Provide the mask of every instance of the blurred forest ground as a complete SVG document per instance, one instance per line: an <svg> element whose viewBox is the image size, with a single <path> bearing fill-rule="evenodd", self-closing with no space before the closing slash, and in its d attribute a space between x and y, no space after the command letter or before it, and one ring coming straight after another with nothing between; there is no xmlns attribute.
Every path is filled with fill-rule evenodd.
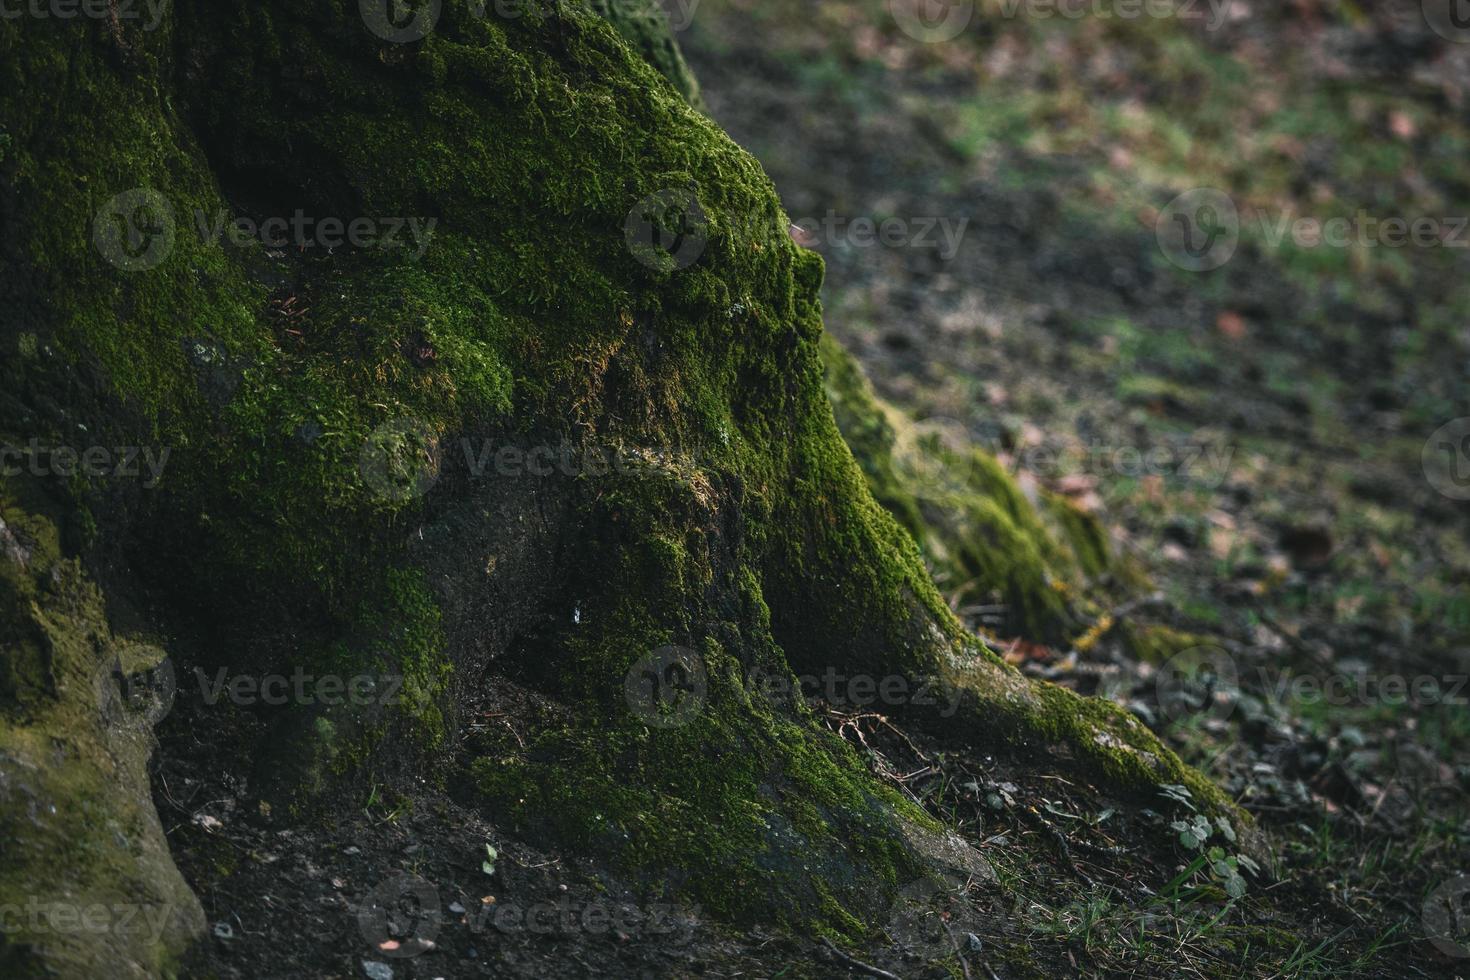
<svg viewBox="0 0 1470 980"><path fill-rule="evenodd" d="M1197 17L1102 16L1125 5L1088 4L1088 17L1039 16L1048 6L1003 0L929 9L923 22L911 0L806 3L789 0L708 0L672 10L710 111L770 172L790 214L827 259L827 327L858 357L878 392L913 425L899 436L990 450L1033 492L1048 487L1096 513L1160 594L1125 613L1172 636L1225 638L1235 675L1227 711L1172 718L1160 712L1151 658L1106 642L1081 653L1006 635L989 604L944 581L957 607L1027 670L1129 704L1270 826L1286 850L1287 872L1323 884L1345 922L1386 923L1364 962L1425 938L1425 899L1465 872L1470 748L1470 522L1468 428L1448 430L1461 456L1435 457L1431 434L1470 411L1470 91L1470 32L1435 31L1418 3L1180 3ZM1156 231L1176 196L1200 187L1223 193L1239 214L1239 244L1219 268L1198 272ZM959 246L867 244L829 217L967 221ZM1107 962L1106 941L1137 925L1103 910L1066 911L1059 900L1053 927ZM1348 973L1327 942L1286 964L1288 974ZM1431 219L1437 242L1391 246L1383 221ZM1290 223L1350 218L1355 242L1340 247ZM946 9L967 12L961 32L940 41L925 32Z"/></svg>

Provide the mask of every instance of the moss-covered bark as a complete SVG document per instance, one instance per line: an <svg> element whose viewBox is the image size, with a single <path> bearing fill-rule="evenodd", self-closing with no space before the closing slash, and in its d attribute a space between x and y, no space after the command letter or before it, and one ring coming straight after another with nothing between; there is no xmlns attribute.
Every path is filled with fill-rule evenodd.
<svg viewBox="0 0 1470 980"><path fill-rule="evenodd" d="M400 676L406 698L354 709L301 706L275 714L254 785L285 813L338 804L363 779L448 781L524 832L593 850L737 917L780 912L793 927L860 932L901 882L928 863L937 827L870 778L847 747L819 730L799 700L765 697L748 678L811 671L936 676L963 696L956 724L976 737L1055 747L1126 785L1187 781L1205 798L1219 798L1121 710L1026 681L962 629L936 591L912 537L875 500L835 424L823 382L819 258L792 245L771 185L757 165L601 20L573 7L507 21L452 1L426 38L394 44L374 35L346 0L283 1L224 8L182 1L152 33L129 21L0 22L0 208L5 442L168 447L169 467L159 487L21 473L3 484L20 528L38 519L20 500L39 492L58 502L61 549L101 575L110 618L126 605L164 638L175 667ZM434 220L427 248L275 248L200 239L195 215L291 215ZM524 741L456 755L450 738L488 669L515 673L561 711ZM662 728L629 709L623 680L642 657L669 645L693 652L709 681L701 709L685 726ZM640 201L663 190L694 197L707 241L689 264L645 262L624 235ZM101 864L88 848L55 841L40 857L104 888L136 880L171 894L175 878L164 859ZM79 600L43 590L9 605L3 630L14 637L49 616L80 650L102 627L54 612ZM997 484L988 503L1016 529L990 553L1030 563L1032 511ZM567 447L568 466L477 472L486 447ZM42 799L70 812L85 804L83 764L53 753ZM47 722L7 692L4 745L39 739ZM125 230L172 220L171 246L155 254ZM147 817L116 800L102 819ZM7 797L5 821L24 820L26 802ZM24 765L4 756L6 786ZM162 949L197 923L187 914ZM10 894L40 885L7 878ZM96 723L82 711L65 730Z"/></svg>
<svg viewBox="0 0 1470 980"><path fill-rule="evenodd" d="M181 946L204 926L199 903L173 866L151 799L146 763L153 747L151 722L172 692L166 680L146 682L164 659L163 650L141 640L115 636L106 621L101 593L76 562L63 557L57 525L43 513L42 500L25 507L6 490L0 497L0 627L6 657L0 667L0 924L4 930L0 969L7 976L158 976L168 970Z"/></svg>

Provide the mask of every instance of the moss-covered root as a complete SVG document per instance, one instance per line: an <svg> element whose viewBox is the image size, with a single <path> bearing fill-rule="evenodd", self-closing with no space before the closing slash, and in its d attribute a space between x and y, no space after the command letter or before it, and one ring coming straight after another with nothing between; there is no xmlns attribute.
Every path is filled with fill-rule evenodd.
<svg viewBox="0 0 1470 980"><path fill-rule="evenodd" d="M364 717L361 731L318 714L294 718L310 761L294 782L363 772L362 742L393 745L406 767L443 764L456 710L490 663L516 670L567 711L527 748L483 753L470 775L496 816L528 829L561 824L564 837L679 884L735 915L790 900L792 925L855 932L920 858L902 830L921 822L794 703L767 705L749 687L746 670L953 676L969 692L972 732L1057 744L1129 783L1183 772L1137 725L1022 679L962 628L935 587L913 540L874 499L838 430L822 383L821 260L790 242L774 190L757 165L599 19L568 3L550 20L482 18L451 2L430 37L402 45L378 39L344 0L275 0L225 7L186 0L150 35L123 23L0 25L0 125L13 140L0 167L0 204L10 235L0 255L0 297L25 316L15 351L56 351L0 373L25 425L96 433L126 416L141 440L177 447L165 485L127 518L99 510L102 532L154 586L153 605L171 622L207 609L199 650L262 671L397 672L421 695L398 722ZM29 646L16 675L49 695L3 729L20 784L69 803L70 835L13 827L29 849L14 866L24 888L40 862L92 871L74 887L174 898L162 852L146 851L146 798L135 778L145 749L128 754L56 679L87 668L85 629L110 648L95 595L55 557L56 580L12 575L12 627ZM272 250L196 235L195 214L230 214L227 197L267 213L434 218L438 229L424 249ZM676 731L629 716L623 676L661 646L685 647L707 658L710 713ZM633 475L585 466L566 477L508 476L495 494L454 447L572 442L650 461ZM89 231L132 188L161 193L179 231L154 268L126 271ZM56 734L76 786L41 781L45 757L25 733ZM110 765L139 792L105 807L92 794ZM401 482L367 450L381 440L404 451L413 478ZM657 224L657 240L703 241L697 255L656 257L642 240ZM1028 513L997 488L989 501L1020 531ZM503 540L449 531L453 513L465 528L504 527ZM92 862L122 839L132 851L115 863ZM1164 764L1137 766L1111 740ZM54 107L28 92L66 93ZM268 618L291 626L263 639ZM525 599L532 568L545 578Z"/></svg>
<svg viewBox="0 0 1470 980"><path fill-rule="evenodd" d="M1093 619L1095 585L1106 572L1126 579L1132 572L1114 557L1101 523L1063 497L1041 490L1029 495L993 456L973 446L957 424L914 423L878 397L852 356L830 335L821 344L826 388L839 428L859 463L871 493L913 537L949 600L957 605L988 605L1002 610L992 620L996 634L1049 643L1071 642Z"/></svg>
<svg viewBox="0 0 1470 980"><path fill-rule="evenodd" d="M825 334L821 346L825 385L838 424L876 501L912 536L938 576L960 583L952 597L964 599L968 590L1004 599L1011 611L1007 624L1019 634L1044 641L1075 636L1090 579L1115 565L1099 523L1061 498L1044 494L1033 503L994 458L965 444L946 444L937 432L924 439L877 397L852 356ZM1059 686L1031 681L989 653L979 642L956 631L946 608L931 601L913 603L917 618L928 623L911 631L906 658L892 658L895 667L907 659L926 675L908 678L917 685L936 684L944 696L933 699L943 718L919 704L908 705L909 714L980 741L1002 739L1038 749L1120 790L1148 792L1160 784L1183 784L1207 807L1248 829L1252 821L1215 786L1185 764L1130 713L1110 701L1080 697ZM905 553L899 547L890 561L901 565ZM831 655L831 646L815 655Z"/></svg>
<svg viewBox="0 0 1470 980"><path fill-rule="evenodd" d="M760 679L792 676L770 631L769 612L745 537L726 533L733 510L732 486L715 481L690 459L664 458L629 476L599 481L583 505L583 535L570 587L582 599L529 641L540 653L523 678L565 707L567 724L550 726L525 741L483 746L469 768L473 790L495 816L525 833L603 856L728 918L783 923L792 929L858 935L882 917L895 890L932 865L921 842L943 834L922 811L870 776L850 746L814 725L800 700L767 691Z"/></svg>
<svg viewBox="0 0 1470 980"><path fill-rule="evenodd" d="M0 637L5 649L0 671L0 931L0 974L9 977L156 977L168 975L185 944L205 927L202 909L173 864L152 803L146 766L153 747L151 723L172 693L161 649L113 637L105 621L101 594L74 562L61 558L54 523L20 508L0 490Z"/></svg>

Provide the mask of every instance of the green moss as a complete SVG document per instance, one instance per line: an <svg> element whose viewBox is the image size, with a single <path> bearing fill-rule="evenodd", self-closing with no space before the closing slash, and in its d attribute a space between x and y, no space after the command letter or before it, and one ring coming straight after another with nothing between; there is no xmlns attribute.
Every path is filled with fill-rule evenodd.
<svg viewBox="0 0 1470 980"><path fill-rule="evenodd" d="M341 805L363 778L438 778L455 765L498 820L602 853L738 918L780 907L793 927L849 933L876 920L896 886L924 863L908 835L930 825L792 701L767 702L744 678L821 670L945 677L969 692L963 724L979 739L1060 740L1127 785L1188 773L1127 715L1024 680L962 628L931 579L916 540L875 499L839 431L822 381L821 259L762 229L786 227L774 190L759 167L604 23L580 10L502 22L447 3L434 34L412 46L378 42L349 3L273 1L225 10L186 1L153 33L68 22L0 28L0 116L16 142L3 162L5 204L24 266L0 269L0 290L27 313L31 355L0 364L19 436L104 438L171 448L166 482L143 502L84 484L66 492L97 504L98 537L126 552L159 617L195 636L197 655L265 670L384 671L403 676L410 697L380 710L292 709L270 731L272 794ZM1016 484L988 456L972 455L960 497L936 490L901 516L959 515L923 539L991 589L1006 588L1027 621L1057 614L1068 551L1049 536ZM191 231L196 208L211 217L229 201L267 213L435 219L435 236L420 249L285 250L202 241ZM496 660L563 713L526 742L459 759L444 750L464 693ZM671 643L698 652L710 679L704 711L682 728L663 729L629 713L623 678L642 656ZM151 270L125 271L106 261L85 230L114 195L141 186L162 194L177 221L174 245ZM462 440L607 449L642 462L635 472L512 478L478 473L455 453ZM649 196L670 189L697 197L708 239L686 268L643 264L624 238ZM35 644L5 682L22 693L41 683ZM24 93L68 92L59 110Z"/></svg>
<svg viewBox="0 0 1470 980"><path fill-rule="evenodd" d="M472 766L477 789L492 814L522 835L610 858L654 888L668 887L724 918L780 923L802 932L822 925L860 936L864 923L879 920L895 887L917 875L922 866L904 841L904 821L924 822L913 806L874 785L845 744L777 718L754 724L740 714L715 709L678 731L650 734L619 727L593 736L583 733L547 737L528 746L524 753L482 758Z"/></svg>
<svg viewBox="0 0 1470 980"><path fill-rule="evenodd" d="M1114 567L1115 563L1105 529L1095 516L1083 510L1064 496L1047 492L1042 495L1042 516L1049 519L1062 546L1068 549L1077 569L1088 578L1098 578Z"/></svg>
<svg viewBox="0 0 1470 980"><path fill-rule="evenodd" d="M158 647L113 635L107 624L101 594L75 561L62 557L56 521L20 503L12 481L0 486L0 638L5 650L3 683L0 687L0 831L6 842L6 858L0 866L0 908L6 909L6 931L0 939L0 965L9 977L69 975L171 976L184 943L204 929L203 911L173 866L152 802L146 765L153 743L145 718L163 707L151 699L129 698L119 680L156 667L165 657Z"/></svg>
<svg viewBox="0 0 1470 980"><path fill-rule="evenodd" d="M845 351L834 337L824 334L820 348L825 374L826 388L839 429L861 468L872 496L922 545L930 533L913 492L900 477L893 456L895 430L854 358Z"/></svg>
<svg viewBox="0 0 1470 980"><path fill-rule="evenodd" d="M604 0L592 7L613 26L635 50L667 80L692 106L703 107L698 84L670 31L670 24L660 7L655 4L630 3L625 0ZM689 15L695 11L691 6Z"/></svg>
<svg viewBox="0 0 1470 980"><path fill-rule="evenodd" d="M1105 534L1098 522L1059 496L1044 492L1033 502L993 456L956 439L953 433L930 431L903 418L876 397L854 360L831 338L822 344L826 386L841 431L861 466L871 493L914 538L954 606L1003 604L1006 612L996 631L1047 642L1063 642L1079 629L1089 580L1102 575L1113 564Z"/></svg>

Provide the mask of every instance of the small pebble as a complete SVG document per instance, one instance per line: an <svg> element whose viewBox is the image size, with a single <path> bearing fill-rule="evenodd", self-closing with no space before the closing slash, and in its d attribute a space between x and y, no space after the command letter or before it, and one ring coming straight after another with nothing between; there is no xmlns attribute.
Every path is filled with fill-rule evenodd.
<svg viewBox="0 0 1470 980"><path fill-rule="evenodd" d="M371 980L393 980L394 974L392 968L388 964L377 962L364 960L362 964L365 975Z"/></svg>

